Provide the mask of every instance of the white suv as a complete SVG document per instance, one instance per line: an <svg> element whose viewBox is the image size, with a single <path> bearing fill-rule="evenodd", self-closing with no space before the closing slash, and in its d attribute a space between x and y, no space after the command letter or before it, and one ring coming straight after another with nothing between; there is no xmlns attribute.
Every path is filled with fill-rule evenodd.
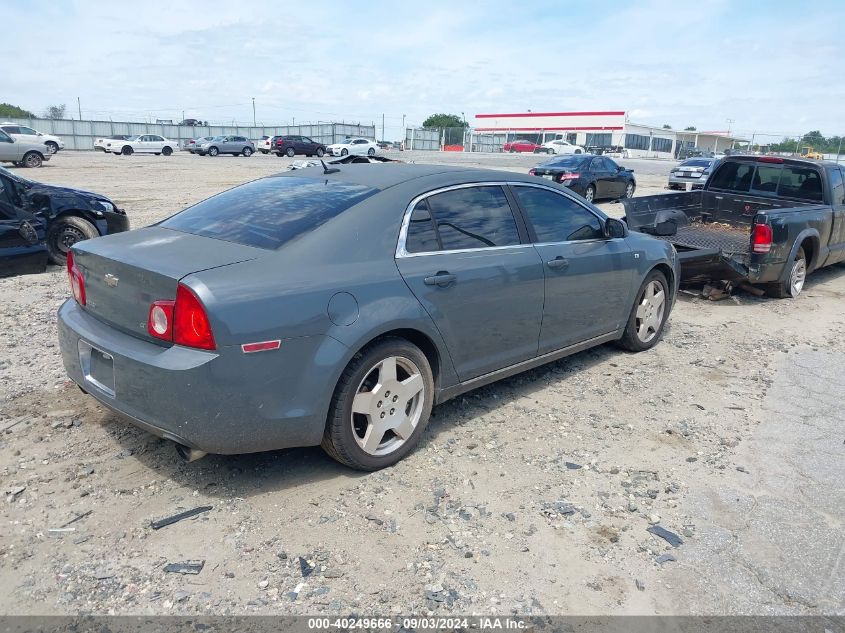
<svg viewBox="0 0 845 633"><path fill-rule="evenodd" d="M45 134L39 132L31 128L7 122L0 124L0 128L10 136L18 140L38 144L45 144L50 153L55 153L64 148L65 144L61 138L53 135Z"/></svg>

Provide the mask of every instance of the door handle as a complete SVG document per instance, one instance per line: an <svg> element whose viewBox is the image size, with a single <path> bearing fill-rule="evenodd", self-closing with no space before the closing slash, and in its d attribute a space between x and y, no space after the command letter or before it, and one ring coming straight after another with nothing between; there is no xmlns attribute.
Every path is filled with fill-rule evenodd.
<svg viewBox="0 0 845 633"><path fill-rule="evenodd" d="M439 271L435 275L429 276L424 278L424 283L429 286L436 285L439 287L446 287L455 282L456 280L456 276L445 271Z"/></svg>
<svg viewBox="0 0 845 633"><path fill-rule="evenodd" d="M546 262L547 266L552 269L564 269L568 267L569 261L565 258L561 256L558 256L553 259Z"/></svg>

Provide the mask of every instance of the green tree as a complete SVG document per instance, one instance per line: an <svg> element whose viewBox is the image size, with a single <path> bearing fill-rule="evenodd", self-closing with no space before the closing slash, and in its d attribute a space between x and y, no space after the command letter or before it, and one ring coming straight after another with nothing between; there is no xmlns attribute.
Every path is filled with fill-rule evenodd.
<svg viewBox="0 0 845 633"><path fill-rule="evenodd" d="M65 103L60 105L48 105L44 113L43 118L48 119L63 119L65 115L66 109Z"/></svg>
<svg viewBox="0 0 845 633"><path fill-rule="evenodd" d="M6 103L0 103L0 117L5 118L35 118L35 115L31 112L16 106Z"/></svg>
<svg viewBox="0 0 845 633"><path fill-rule="evenodd" d="M662 128L664 129L671 130L672 128L673 127L668 124L663 124Z"/></svg>
<svg viewBox="0 0 845 633"><path fill-rule="evenodd" d="M696 131L696 127L694 126L689 126L683 129L686 131Z"/></svg>
<svg viewBox="0 0 845 633"><path fill-rule="evenodd" d="M430 129L445 130L445 144L449 145L458 144L463 144L465 128L469 126L459 115L439 113L429 116L423 123L423 128Z"/></svg>

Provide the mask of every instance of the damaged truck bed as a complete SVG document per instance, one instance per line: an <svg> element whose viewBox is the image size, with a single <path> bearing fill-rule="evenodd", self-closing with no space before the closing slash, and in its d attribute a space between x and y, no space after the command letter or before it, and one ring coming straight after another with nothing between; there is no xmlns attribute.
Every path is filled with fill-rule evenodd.
<svg viewBox="0 0 845 633"><path fill-rule="evenodd" d="M630 229L646 233L671 242L678 251L683 282L722 281L762 283L776 296L796 296L807 272L845 259L845 193L843 168L833 163L773 157L738 156L726 159L716 169L703 190L632 198L623 201L626 213L625 219Z"/></svg>

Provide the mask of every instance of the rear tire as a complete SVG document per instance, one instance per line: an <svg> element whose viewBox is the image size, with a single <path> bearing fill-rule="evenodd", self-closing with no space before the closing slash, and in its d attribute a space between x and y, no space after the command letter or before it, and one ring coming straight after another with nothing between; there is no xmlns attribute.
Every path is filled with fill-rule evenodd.
<svg viewBox="0 0 845 633"><path fill-rule="evenodd" d="M665 276L659 270L652 270L646 278L638 291L627 322L623 335L618 343L621 347L629 351L636 352L644 351L651 348L660 340L670 309L670 293L668 283Z"/></svg>
<svg viewBox="0 0 845 633"><path fill-rule="evenodd" d="M368 149L367 155L371 157L375 155L375 153L376 153L374 148L369 148L371 149Z"/></svg>
<svg viewBox="0 0 845 633"><path fill-rule="evenodd" d="M422 435L430 417L434 393L433 375L428 360L421 350L405 339L388 337L359 352L350 362L339 379L332 400L321 446L331 457L348 466L359 470L372 471L393 465L413 450ZM356 410L353 414L353 402Z"/></svg>
<svg viewBox="0 0 845 633"><path fill-rule="evenodd" d="M324 151L322 148L318 148L316 152L316 154L318 158L322 158L324 155Z"/></svg>
<svg viewBox="0 0 845 633"><path fill-rule="evenodd" d="M245 147L242 152L243 157L249 157L253 154L253 150L249 147Z"/></svg>
<svg viewBox="0 0 845 633"><path fill-rule="evenodd" d="M803 289L807 274L807 265L806 256L803 247L800 246L786 276L785 280L767 285L767 291L770 296L776 298L795 298L800 294Z"/></svg>
<svg viewBox="0 0 845 633"><path fill-rule="evenodd" d="M587 201L592 203L595 198L595 186L591 184L587 186L585 190L584 197Z"/></svg>
<svg viewBox="0 0 845 633"><path fill-rule="evenodd" d="M47 147L50 154L54 154L58 152L59 148L57 143L53 141L49 141L45 143Z"/></svg>
<svg viewBox="0 0 845 633"><path fill-rule="evenodd" d="M65 216L53 221L48 229L46 239L50 262L64 266L67 260L67 253L74 244L82 240L98 237L99 233L94 225L85 219L75 216Z"/></svg>
<svg viewBox="0 0 845 633"><path fill-rule="evenodd" d="M219 149L216 147L212 147L208 149L207 154L208 155L214 157L216 157L219 153Z"/></svg>

